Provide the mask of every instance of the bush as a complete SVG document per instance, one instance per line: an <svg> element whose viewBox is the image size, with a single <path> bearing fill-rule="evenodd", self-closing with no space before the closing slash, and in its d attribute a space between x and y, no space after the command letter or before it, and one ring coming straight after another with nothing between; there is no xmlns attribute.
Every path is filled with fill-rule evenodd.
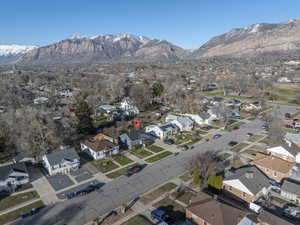
<svg viewBox="0 0 300 225"><path fill-rule="evenodd" d="M195 169L193 172L193 180L195 184L200 185L200 181L201 181L200 177L200 173L199 169Z"/></svg>
<svg viewBox="0 0 300 225"><path fill-rule="evenodd" d="M222 188L222 183L223 179L222 176L212 175L214 176L210 176L208 179L208 185L213 188L217 190L221 190Z"/></svg>

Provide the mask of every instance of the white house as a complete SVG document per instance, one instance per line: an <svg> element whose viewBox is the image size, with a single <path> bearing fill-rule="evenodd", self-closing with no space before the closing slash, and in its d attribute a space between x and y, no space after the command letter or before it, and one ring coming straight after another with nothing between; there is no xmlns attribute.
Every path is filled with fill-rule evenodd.
<svg viewBox="0 0 300 225"><path fill-rule="evenodd" d="M256 110L260 110L261 108L261 106L260 105L256 105L251 103L246 103L248 104L244 104L242 108L244 109L242 110L249 111Z"/></svg>
<svg viewBox="0 0 300 225"><path fill-rule="evenodd" d="M62 90L59 92L59 94L60 96L66 98L72 97L73 95L73 91L71 89L67 88Z"/></svg>
<svg viewBox="0 0 300 225"><path fill-rule="evenodd" d="M171 123L175 125L179 128L180 131L191 131L193 129L194 125L194 121L187 117L173 115L169 114L171 115L167 115L166 120L167 123Z"/></svg>
<svg viewBox="0 0 300 225"><path fill-rule="evenodd" d="M64 174L77 170L80 166L80 158L76 152L74 148L65 147L59 151L58 151L47 154L46 154L42 157L43 163L43 165L50 175L60 174Z"/></svg>
<svg viewBox="0 0 300 225"><path fill-rule="evenodd" d="M81 143L81 150L86 153L90 156L95 160L107 157L107 156L114 155L119 153L119 146L116 141L112 138L103 134L99 134L93 138L86 140L85 141Z"/></svg>
<svg viewBox="0 0 300 225"><path fill-rule="evenodd" d="M281 191L280 195L284 198L295 202L295 203L300 205L300 185L299 181L296 181L289 179L285 180L284 180L281 187Z"/></svg>
<svg viewBox="0 0 300 225"><path fill-rule="evenodd" d="M132 114L136 115L139 114L139 109L135 106L134 105L132 101L128 98L124 98L122 102L120 104L120 109L124 111L126 115L127 114Z"/></svg>
<svg viewBox="0 0 300 225"><path fill-rule="evenodd" d="M295 145L291 143L288 144L282 143L280 145L273 147L267 149L267 153L268 152L272 155L280 158L287 161L292 162L300 163L300 148Z"/></svg>
<svg viewBox="0 0 300 225"><path fill-rule="evenodd" d="M145 128L146 133L150 133L157 137L161 138L159 139L164 139L172 136L177 133L178 129L178 127L171 123L165 123L167 124L157 125L150 125L146 127Z"/></svg>
<svg viewBox="0 0 300 225"><path fill-rule="evenodd" d="M28 174L26 166L24 162L20 163L16 163L7 165L0 167L0 191L5 191L12 192L19 186L29 183L29 174Z"/></svg>
<svg viewBox="0 0 300 225"><path fill-rule="evenodd" d="M34 104L44 104L48 102L48 98L46 97L39 97L34 99Z"/></svg>

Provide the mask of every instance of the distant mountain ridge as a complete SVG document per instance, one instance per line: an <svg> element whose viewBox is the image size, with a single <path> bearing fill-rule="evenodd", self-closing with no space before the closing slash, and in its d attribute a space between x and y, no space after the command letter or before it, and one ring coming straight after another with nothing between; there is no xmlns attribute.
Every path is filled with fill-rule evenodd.
<svg viewBox="0 0 300 225"><path fill-rule="evenodd" d="M19 45L0 45L0 64L3 64L15 61L17 58L26 53L36 48L37 48L37 46Z"/></svg>
<svg viewBox="0 0 300 225"><path fill-rule="evenodd" d="M249 57L262 55L275 52L279 54L282 53L284 54L300 50L300 20L290 20L286 22L275 24L263 23L255 24L242 28L235 29L211 39L194 52L193 51L192 57L197 59L205 57L225 56L244 57L244 56Z"/></svg>
<svg viewBox="0 0 300 225"><path fill-rule="evenodd" d="M168 42L149 38L142 36L137 36L129 34L120 34L116 35L101 35L89 37L75 36L50 45L41 47L28 52L18 59L16 63L23 64L61 64L84 63L118 62L145 61L170 60L176 60L184 58L187 54L185 50Z"/></svg>
<svg viewBox="0 0 300 225"><path fill-rule="evenodd" d="M71 64L82 63L86 64L97 63L132 62L139 62L162 61L191 60L213 57L253 57L281 55L287 56L300 57L300 20L290 20L283 23L261 23L255 24L241 28L234 29L228 32L212 38L199 48L192 51L184 49L165 40L152 39L144 36L138 36L130 34L122 34L112 35L112 34L92 36L81 36L75 35L71 37L49 45L40 47L30 46L22 48L5 46L2 50L0 45L0 63L15 63L23 65Z"/></svg>

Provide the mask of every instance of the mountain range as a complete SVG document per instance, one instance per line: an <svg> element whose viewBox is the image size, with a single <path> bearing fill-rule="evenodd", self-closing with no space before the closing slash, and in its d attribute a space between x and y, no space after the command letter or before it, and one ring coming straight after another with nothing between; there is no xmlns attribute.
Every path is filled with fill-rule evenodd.
<svg viewBox="0 0 300 225"><path fill-rule="evenodd" d="M191 52L164 40L151 39L147 37L128 34L88 36L73 36L50 45L38 47L34 46L19 46L15 45L11 46L0 46L0 63L14 63L26 65L60 64L89 63L135 62L146 61L173 61L185 59L199 59L209 57L223 56L234 57L255 57L268 54L286 54L293 53L300 57L300 20L289 20L289 21L275 24L265 23L254 24L243 28L237 28L218 36L214 37L199 48Z"/></svg>

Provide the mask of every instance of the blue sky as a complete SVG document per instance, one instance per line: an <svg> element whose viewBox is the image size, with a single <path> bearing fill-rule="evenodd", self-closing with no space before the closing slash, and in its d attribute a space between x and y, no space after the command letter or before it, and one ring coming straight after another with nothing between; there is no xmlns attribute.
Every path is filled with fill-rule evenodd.
<svg viewBox="0 0 300 225"><path fill-rule="evenodd" d="M0 44L23 44L46 45L68 37L75 34L90 36L100 34L130 33L160 39L165 39L184 48L196 48L212 37L225 32L233 28L246 26L254 23L265 22L281 22L293 18L300 18L300 0L178 0L88 0L82 1L72 0L2 0L1 4L0 17Z"/></svg>

